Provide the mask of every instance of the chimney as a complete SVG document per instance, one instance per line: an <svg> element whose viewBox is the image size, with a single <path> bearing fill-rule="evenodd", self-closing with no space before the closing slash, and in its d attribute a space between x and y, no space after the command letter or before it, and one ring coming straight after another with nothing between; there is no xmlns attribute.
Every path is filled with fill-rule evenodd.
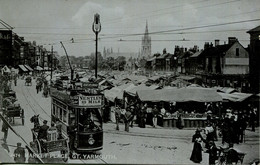
<svg viewBox="0 0 260 165"><path fill-rule="evenodd" d="M181 54L182 53L184 52L184 48L182 46L180 49Z"/></svg>
<svg viewBox="0 0 260 165"><path fill-rule="evenodd" d="M205 42L204 46L204 50L205 49L209 48L209 42Z"/></svg>
<svg viewBox="0 0 260 165"><path fill-rule="evenodd" d="M194 45L194 51L197 52L198 48L198 46L196 45Z"/></svg>
<svg viewBox="0 0 260 165"><path fill-rule="evenodd" d="M231 45L237 41L237 38L235 37L228 37L228 44Z"/></svg>
<svg viewBox="0 0 260 165"><path fill-rule="evenodd" d="M215 47L219 45L219 41L221 40L217 39L215 41Z"/></svg>

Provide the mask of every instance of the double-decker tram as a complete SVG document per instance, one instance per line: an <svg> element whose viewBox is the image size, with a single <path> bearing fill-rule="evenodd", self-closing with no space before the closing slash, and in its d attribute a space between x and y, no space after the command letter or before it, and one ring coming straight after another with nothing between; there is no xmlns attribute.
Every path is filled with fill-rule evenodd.
<svg viewBox="0 0 260 165"><path fill-rule="evenodd" d="M99 92L98 88L88 88L88 85L85 85L85 88L83 87L66 90L59 90L55 88L51 88L51 102L52 106L51 109L52 121L61 125L62 134L64 134L69 137L69 143L70 153L88 153L103 149L103 138L102 119L102 115L101 111L104 104L104 96Z"/></svg>

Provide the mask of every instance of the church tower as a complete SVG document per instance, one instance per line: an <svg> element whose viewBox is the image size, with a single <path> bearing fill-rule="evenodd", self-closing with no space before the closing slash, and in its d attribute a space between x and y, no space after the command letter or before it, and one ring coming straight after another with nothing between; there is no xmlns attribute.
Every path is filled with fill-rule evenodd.
<svg viewBox="0 0 260 165"><path fill-rule="evenodd" d="M151 56L151 38L148 33L148 24L146 20L146 26L144 36L142 38L142 43L141 54L141 58L149 58L147 57Z"/></svg>

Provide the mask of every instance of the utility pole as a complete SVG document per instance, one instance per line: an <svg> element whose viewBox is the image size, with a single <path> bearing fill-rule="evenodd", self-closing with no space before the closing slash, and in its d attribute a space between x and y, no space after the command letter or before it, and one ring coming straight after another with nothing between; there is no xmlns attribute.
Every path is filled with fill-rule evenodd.
<svg viewBox="0 0 260 165"><path fill-rule="evenodd" d="M51 59L50 57L51 63L51 81L52 79L52 74L53 60L53 46L52 44L51 51Z"/></svg>
<svg viewBox="0 0 260 165"><path fill-rule="evenodd" d="M100 16L97 12L94 16L94 21L92 27L93 32L96 34L96 53L95 57L96 55L95 62L95 77L97 80L97 72L98 62L97 58L98 42L98 34L101 30Z"/></svg>

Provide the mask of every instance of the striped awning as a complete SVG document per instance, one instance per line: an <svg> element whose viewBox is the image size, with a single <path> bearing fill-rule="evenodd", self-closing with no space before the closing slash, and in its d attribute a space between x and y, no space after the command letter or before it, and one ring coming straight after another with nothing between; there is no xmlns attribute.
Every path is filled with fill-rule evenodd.
<svg viewBox="0 0 260 165"><path fill-rule="evenodd" d="M24 65L29 71L33 71L33 69L28 65Z"/></svg>
<svg viewBox="0 0 260 165"><path fill-rule="evenodd" d="M21 70L25 72L29 71L26 69L24 65L18 65Z"/></svg>

